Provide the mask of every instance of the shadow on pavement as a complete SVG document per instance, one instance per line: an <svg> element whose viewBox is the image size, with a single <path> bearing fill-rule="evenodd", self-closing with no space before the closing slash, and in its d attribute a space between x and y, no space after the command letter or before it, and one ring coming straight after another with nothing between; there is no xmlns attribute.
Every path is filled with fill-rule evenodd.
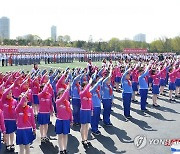
<svg viewBox="0 0 180 154"><path fill-rule="evenodd" d="M152 127L148 125L148 123L142 120L134 119L136 118L131 118L130 121L138 126L142 129L146 131L158 131L154 129Z"/></svg>
<svg viewBox="0 0 180 154"><path fill-rule="evenodd" d="M42 151L42 153L47 154L57 154L59 152L58 147L56 144L55 146L50 142L48 143L43 143L40 145L39 146Z"/></svg>
<svg viewBox="0 0 180 154"><path fill-rule="evenodd" d="M116 135L121 142L124 143L133 143L132 139L128 136L126 131L124 130L122 130L114 126L112 127L104 127L104 129L108 134L112 135Z"/></svg>
<svg viewBox="0 0 180 154"><path fill-rule="evenodd" d="M111 116L113 116L117 118L117 119L122 121L127 122L123 115L119 113L113 112L111 112Z"/></svg>
<svg viewBox="0 0 180 154"><path fill-rule="evenodd" d="M162 106L159 107L154 109L159 110L165 112L169 112L177 114L180 114L180 113L176 111L173 109Z"/></svg>
<svg viewBox="0 0 180 154"><path fill-rule="evenodd" d="M123 110L123 107L121 105L117 104L113 104L113 108L114 107L120 110Z"/></svg>
<svg viewBox="0 0 180 154"><path fill-rule="evenodd" d="M48 129L47 136L50 137L51 136L52 137L56 137L57 136L55 132L55 126L51 124L49 124ZM50 140L58 140L56 139L50 138Z"/></svg>
<svg viewBox="0 0 180 154"><path fill-rule="evenodd" d="M96 136L96 138L99 142L100 143L102 144L104 148L105 148L113 153L116 153L117 149L115 146L115 142L109 137L102 135L98 135L100 136Z"/></svg>
<svg viewBox="0 0 180 154"><path fill-rule="evenodd" d="M147 117L151 117L148 115L144 112L143 112L140 110L133 108L131 108L131 112L132 111L142 116Z"/></svg>
<svg viewBox="0 0 180 154"><path fill-rule="evenodd" d="M67 148L70 154L71 153L78 153L79 151L78 147L80 143L79 142L77 138L77 137L74 136L70 134L68 136L68 141L71 141L69 142L68 143Z"/></svg>
<svg viewBox="0 0 180 154"><path fill-rule="evenodd" d="M114 99L116 99L122 102L122 96L121 98L122 94L118 94L120 95L120 97L114 96Z"/></svg>
<svg viewBox="0 0 180 154"><path fill-rule="evenodd" d="M150 111L145 112L150 115L151 116L152 116L157 119L165 121L176 121L174 120L169 120L165 118L159 113L152 112Z"/></svg>

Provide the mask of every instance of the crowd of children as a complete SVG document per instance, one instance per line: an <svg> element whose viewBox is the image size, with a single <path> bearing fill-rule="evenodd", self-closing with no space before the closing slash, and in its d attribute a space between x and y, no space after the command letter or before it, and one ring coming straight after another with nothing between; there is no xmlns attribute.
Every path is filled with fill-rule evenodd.
<svg viewBox="0 0 180 154"><path fill-rule="evenodd" d="M113 91L119 92L119 97L122 88L122 96L124 112L124 116L126 120L130 119L131 102L137 102L135 97L138 93L140 96L140 110L145 113L147 110L146 106L147 102L148 91L151 90L153 95L152 98L154 107L160 107L157 100L159 95L165 95L164 90L165 86L169 83L169 102L175 101L175 98L179 98L180 90L180 59L174 56L166 58L162 61L153 58L139 61L132 61L128 59L124 60L120 59L114 63L111 59L107 62L105 58L101 68L92 65L91 59L88 60L88 64L86 68L75 68L71 70L68 68L65 70L42 70L41 72L37 65L35 64L31 72L27 73L20 71L16 71L4 73L0 73L0 131L3 135L4 142L6 146L6 151L14 151L14 143L15 131L16 133L16 144L19 145L19 153L22 154L26 152L26 154L30 153L30 145L36 137L36 121L39 125L42 144L50 141L47 135L51 115L56 117L55 127L55 131L58 136L58 142L60 154L64 154L68 153L67 148L68 136L71 124L81 127L80 131L82 139L82 145L86 148L90 147L91 143L88 139L89 126L93 135L100 135L101 133L98 129L98 125L100 120L101 108L101 102L103 107L102 113L103 118L102 120L105 126L113 126L110 116L112 111L111 109L113 102Z"/></svg>

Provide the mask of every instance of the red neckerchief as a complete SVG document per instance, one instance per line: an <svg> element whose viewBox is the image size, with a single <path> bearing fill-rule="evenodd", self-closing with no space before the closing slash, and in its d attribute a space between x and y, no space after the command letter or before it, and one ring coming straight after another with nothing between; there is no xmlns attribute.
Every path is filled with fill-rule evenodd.
<svg viewBox="0 0 180 154"><path fill-rule="evenodd" d="M92 94L88 91L86 94L87 99L88 97L88 101L90 104L90 98L92 98Z"/></svg>
<svg viewBox="0 0 180 154"><path fill-rule="evenodd" d="M100 95L100 86L98 86L96 90L96 92L98 96L99 100L101 96Z"/></svg>
<svg viewBox="0 0 180 154"><path fill-rule="evenodd" d="M79 95L80 93L80 85L78 81L76 84L76 85L78 92Z"/></svg>
<svg viewBox="0 0 180 154"><path fill-rule="evenodd" d="M7 99L9 107L8 106L8 110L11 114L12 112L12 105L13 99L11 98L12 99Z"/></svg>
<svg viewBox="0 0 180 154"><path fill-rule="evenodd" d="M148 76L145 76L145 80L148 84Z"/></svg>
<svg viewBox="0 0 180 154"><path fill-rule="evenodd" d="M107 85L109 89L109 94L112 95L113 93L113 92L112 88L110 84L107 84Z"/></svg>
<svg viewBox="0 0 180 154"><path fill-rule="evenodd" d="M28 112L27 112L29 108L27 104L24 108L23 106L23 115L24 113L23 119L25 123L27 122L28 118Z"/></svg>
<svg viewBox="0 0 180 154"><path fill-rule="evenodd" d="M71 113L71 109L69 105L69 103L65 98L64 102L65 108L66 106L66 111L70 113Z"/></svg>
<svg viewBox="0 0 180 154"><path fill-rule="evenodd" d="M67 87L67 85L63 83L61 85L60 83L60 88L66 89Z"/></svg>
<svg viewBox="0 0 180 154"><path fill-rule="evenodd" d="M132 84L130 80L127 80L129 86L132 86Z"/></svg>
<svg viewBox="0 0 180 154"><path fill-rule="evenodd" d="M83 77L83 81L87 81L86 77Z"/></svg>

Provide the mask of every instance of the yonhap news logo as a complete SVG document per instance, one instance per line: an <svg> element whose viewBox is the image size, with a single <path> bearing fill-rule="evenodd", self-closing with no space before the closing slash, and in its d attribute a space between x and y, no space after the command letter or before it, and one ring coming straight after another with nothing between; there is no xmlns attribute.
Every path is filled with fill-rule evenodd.
<svg viewBox="0 0 180 154"><path fill-rule="evenodd" d="M144 135L139 135L135 137L134 140L134 145L135 145L137 149L141 149L145 147L147 144L147 137Z"/></svg>
<svg viewBox="0 0 180 154"><path fill-rule="evenodd" d="M173 144L173 146L175 145L180 146L180 139L173 139L157 138L153 138L149 139L144 135L137 135L134 139L134 144L137 149L141 149L145 147L147 145L156 145L171 146L171 148ZM178 150L179 152L179 149Z"/></svg>

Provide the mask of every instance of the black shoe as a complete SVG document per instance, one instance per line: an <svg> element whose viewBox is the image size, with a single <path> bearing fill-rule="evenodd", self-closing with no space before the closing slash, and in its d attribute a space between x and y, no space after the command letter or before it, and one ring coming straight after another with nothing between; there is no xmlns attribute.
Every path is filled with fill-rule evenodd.
<svg viewBox="0 0 180 154"><path fill-rule="evenodd" d="M64 154L64 151L60 151L60 154Z"/></svg>
<svg viewBox="0 0 180 154"><path fill-rule="evenodd" d="M68 154L68 151L66 150L64 150L64 154Z"/></svg>
<svg viewBox="0 0 180 154"><path fill-rule="evenodd" d="M14 144L10 146L10 151L13 152L15 151L15 145Z"/></svg>
<svg viewBox="0 0 180 154"><path fill-rule="evenodd" d="M160 105L156 104L157 105L153 104L154 107L160 107Z"/></svg>
<svg viewBox="0 0 180 154"><path fill-rule="evenodd" d="M44 137L45 142L49 142L50 140L48 137Z"/></svg>
<svg viewBox="0 0 180 154"><path fill-rule="evenodd" d="M10 145L7 146L6 144L6 151L10 152L11 150L11 149Z"/></svg>
<svg viewBox="0 0 180 154"><path fill-rule="evenodd" d="M93 135L101 135L101 132L99 131L95 132L92 132Z"/></svg>
<svg viewBox="0 0 180 154"><path fill-rule="evenodd" d="M112 123L108 123L110 124L103 124L106 126L113 126Z"/></svg>
<svg viewBox="0 0 180 154"><path fill-rule="evenodd" d="M41 137L41 143L46 143L46 141L44 137Z"/></svg>
<svg viewBox="0 0 180 154"><path fill-rule="evenodd" d="M138 102L138 100L132 100L132 102Z"/></svg>
<svg viewBox="0 0 180 154"><path fill-rule="evenodd" d="M75 123L72 125L76 126L80 126L80 123Z"/></svg>
<svg viewBox="0 0 180 154"><path fill-rule="evenodd" d="M162 95L165 96L167 95L163 93Z"/></svg>
<svg viewBox="0 0 180 154"><path fill-rule="evenodd" d="M86 141L82 141L83 146L85 149L89 148L88 144L86 143L84 142Z"/></svg>
<svg viewBox="0 0 180 154"><path fill-rule="evenodd" d="M143 110L140 111L146 112L149 110L147 109L145 109Z"/></svg>
<svg viewBox="0 0 180 154"><path fill-rule="evenodd" d="M92 146L91 142L86 141L88 145L88 146Z"/></svg>
<svg viewBox="0 0 180 154"><path fill-rule="evenodd" d="M128 119L131 119L133 117L131 116L124 116Z"/></svg>

